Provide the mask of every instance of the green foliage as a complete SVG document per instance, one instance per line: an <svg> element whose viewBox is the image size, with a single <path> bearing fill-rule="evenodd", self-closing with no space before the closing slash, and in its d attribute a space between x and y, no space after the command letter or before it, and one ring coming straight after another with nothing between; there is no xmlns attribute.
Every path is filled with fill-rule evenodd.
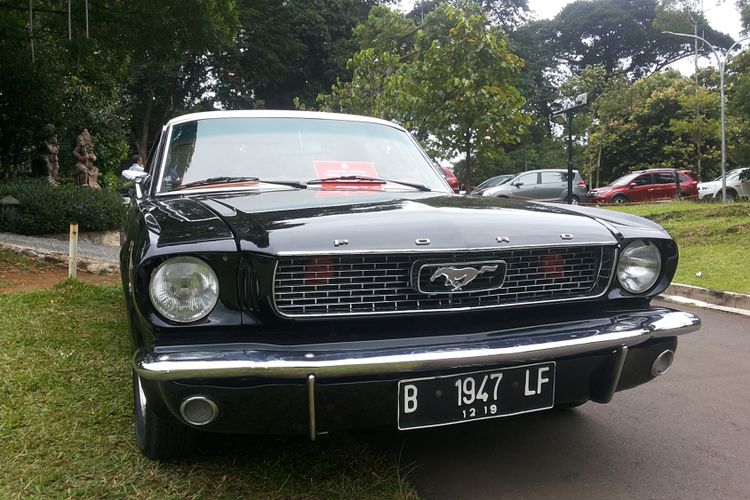
<svg viewBox="0 0 750 500"><path fill-rule="evenodd" d="M477 157L493 158L498 156L504 144L515 142L530 119L519 111L524 102L516 86L523 62L510 52L508 42L500 30L488 26L477 3L464 2L461 9L445 4L439 6L425 17L420 29L412 29L412 24L400 14L374 10L367 23L356 31L359 42L377 47L364 47L349 60L349 69L353 75L350 81L338 81L329 94L319 96L318 101L324 108L379 116L400 121L415 134L431 153L442 158L450 158L462 153L465 159L464 182L472 184L472 169Z"/></svg>
<svg viewBox="0 0 750 500"><path fill-rule="evenodd" d="M310 2L305 0L238 0L239 28L232 48L208 55L216 77L216 100L227 109L250 109L255 108L292 109L295 96L299 99L299 106L312 107L318 94L329 88L337 78L346 74L346 62L357 49L352 36L353 27L366 18L371 6L380 2L369 0L339 0Z"/></svg>
<svg viewBox="0 0 750 500"><path fill-rule="evenodd" d="M744 34L750 33L750 0L736 0L736 5L740 13L741 17L742 25L744 29Z"/></svg>
<svg viewBox="0 0 750 500"><path fill-rule="evenodd" d="M592 1L578 0L565 6L559 14L549 23L541 25L545 30L544 39L554 46L555 57L549 67L554 68L560 64L568 65L576 74L588 66L601 65L609 74L622 73L633 79L649 74L692 53L692 41L661 33L664 26L658 23L659 14L663 20L665 9L655 0L622 1L618 0L602 0ZM727 48L732 42L731 37L716 31L704 23L700 28L707 39L716 46ZM670 19L670 26L678 26ZM702 48L703 53L707 54L707 48Z"/></svg>
<svg viewBox="0 0 750 500"><path fill-rule="evenodd" d="M720 290L741 293L750 293L750 268L747 264L750 259L750 204L745 202L724 205L683 202L672 202L646 205L631 205L620 207L610 207L610 209L630 213L648 218L664 226L675 239L680 250L679 265L674 280L676 282Z"/></svg>
<svg viewBox="0 0 750 500"><path fill-rule="evenodd" d="M632 170L659 167L697 169L696 139L701 143L702 177L716 176L720 167L718 163L719 125L718 99L715 93L704 90L696 91L693 83L676 72L665 72L643 78L630 85L623 81L610 80L607 88L598 98L593 108L596 114L596 123L591 127L588 157L591 164L598 162L601 150L601 180L612 180ZM701 114L696 116L696 103L701 103Z"/></svg>
<svg viewBox="0 0 750 500"><path fill-rule="evenodd" d="M122 198L115 192L107 189L98 190L67 186L52 187L43 179L23 179L0 184L0 198L10 195L16 198L20 203L15 220L10 220L6 217L0 219L0 231L12 232L29 235L42 234L67 233L70 223L77 222L81 231L119 230L122 226L126 209L122 202Z"/></svg>
<svg viewBox="0 0 750 500"><path fill-rule="evenodd" d="M396 95L402 79L401 75L394 74L401 63L399 55L388 52L377 53L374 48L367 48L355 53L346 65L352 75L351 81L343 81L338 79L328 95L321 94L318 98L318 103L323 110L374 116L386 119L398 119L400 115Z"/></svg>
<svg viewBox="0 0 750 500"><path fill-rule="evenodd" d="M392 499L417 498L393 455L376 451L364 439L341 432L312 443L302 437L241 436L210 433L202 445L200 453L183 461L157 462L146 459L136 449L133 436L133 412L129 339L122 289L68 281L48 290L0 295L0 390L4 397L0 401L0 455L4 464L0 469L0 489L2 498L118 498L173 499L181 498Z"/></svg>

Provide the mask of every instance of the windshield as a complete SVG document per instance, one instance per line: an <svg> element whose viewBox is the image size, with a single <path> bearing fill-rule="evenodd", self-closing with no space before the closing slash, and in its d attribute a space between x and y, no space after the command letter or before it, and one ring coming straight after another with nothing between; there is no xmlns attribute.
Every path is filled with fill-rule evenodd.
<svg viewBox="0 0 750 500"><path fill-rule="evenodd" d="M628 185L640 174L628 174L616 180L609 185L613 187L620 186Z"/></svg>
<svg viewBox="0 0 750 500"><path fill-rule="evenodd" d="M727 180L738 180L740 176L740 174L746 169L736 169L729 172L727 172L726 176ZM715 177L714 181L720 181L722 180L722 176L720 176L716 178Z"/></svg>
<svg viewBox="0 0 750 500"><path fill-rule="evenodd" d="M503 184L513 178L513 175L508 175L504 176L500 176L491 178L486 180L477 186L475 189L482 189L486 188L495 187Z"/></svg>
<svg viewBox="0 0 750 500"><path fill-rule="evenodd" d="M313 179L361 176L408 182L425 186L438 191L448 191L444 182L406 132L383 124L339 120L300 118L247 117L200 120L174 125L170 139L166 161L159 185L160 192L178 189L182 186L206 179L244 177L254 177L263 182L306 182ZM407 186L389 183L376 189L414 189ZM345 189L373 189L363 186L343 182ZM324 189L331 184L315 184L315 189ZM258 188L258 183L246 183L244 187Z"/></svg>

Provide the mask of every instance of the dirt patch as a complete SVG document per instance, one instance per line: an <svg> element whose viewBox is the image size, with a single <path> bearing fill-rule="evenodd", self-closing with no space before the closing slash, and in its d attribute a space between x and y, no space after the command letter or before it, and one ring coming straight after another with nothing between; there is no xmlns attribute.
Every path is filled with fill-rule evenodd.
<svg viewBox="0 0 750 500"><path fill-rule="evenodd" d="M67 279L67 268L52 263L35 260L3 250L0 254L0 294L43 288L49 288ZM108 272L104 273L92 273L78 270L77 279L87 283L109 286L118 286L120 282L119 273Z"/></svg>

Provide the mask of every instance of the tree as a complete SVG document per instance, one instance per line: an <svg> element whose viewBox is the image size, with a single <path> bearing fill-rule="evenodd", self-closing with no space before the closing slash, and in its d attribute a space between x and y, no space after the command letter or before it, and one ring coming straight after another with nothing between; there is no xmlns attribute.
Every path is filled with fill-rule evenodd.
<svg viewBox="0 0 750 500"><path fill-rule="evenodd" d="M329 94L319 96L318 101L326 109L356 112L395 119L411 129L430 152L438 157L447 158L463 155L465 167L460 174L465 184L472 185L472 168L480 155L489 158L499 154L504 144L516 141L522 129L530 120L519 111L524 102L516 87L522 63L518 57L510 53L508 42L499 29L488 25L477 4L466 3L463 10L443 3L425 17L419 29L411 29L412 25L398 14L388 14L374 10L366 26L357 29L358 41L378 47L364 47L348 62L353 78L346 82L338 81Z"/></svg>
<svg viewBox="0 0 750 500"><path fill-rule="evenodd" d="M346 62L357 49L352 32L353 28L366 18L371 8L381 2L374 0L335 0L329 1L287 0L283 2L276 0L238 0L240 27L233 46L212 58L215 66L216 100L223 108L232 109L262 107L278 109L292 109L296 97L302 106L314 106L317 95L329 89L339 76L346 74Z"/></svg>
<svg viewBox="0 0 750 500"><path fill-rule="evenodd" d="M147 157L150 144L164 122L176 114L199 108L207 92L211 91L211 82L206 79L211 70L209 55L220 51L231 45L237 26L237 14L233 0L135 0L127 3L129 23L123 23L115 49L126 56L129 62L129 82L126 98L132 110L132 122L133 140L140 155ZM120 10L126 7L117 5Z"/></svg>
<svg viewBox="0 0 750 500"><path fill-rule="evenodd" d="M516 141L522 129L530 120L519 111L524 102L516 86L523 62L510 52L508 41L497 29L486 26L483 16L464 12L447 6L441 6L424 20L437 23L443 18L449 21L448 39L444 44L435 39L420 59L408 67L404 74L403 91L400 95L400 107L411 112L411 120L405 124L412 127L430 151L446 159L462 153L465 163L462 179L467 186L471 186L473 181L472 171L476 158L481 154L491 156L502 150L502 145Z"/></svg>
<svg viewBox="0 0 750 500"><path fill-rule="evenodd" d="M694 123L694 100L690 97L695 92L691 82L675 71L670 71L643 78L630 85L617 85L603 92L597 102L598 121L590 136L589 156L601 149L601 173L603 178L611 180L633 170L656 167L679 168L689 168L695 158L694 135L700 132L704 137L703 151L715 151L718 147L718 128L714 119L718 114L715 101L701 94L699 98L704 99L706 122ZM704 174L715 175L719 167L713 154L704 163Z"/></svg>
<svg viewBox="0 0 750 500"><path fill-rule="evenodd" d="M599 0L595 1L579 0L569 4L548 24L545 39L555 47L555 64L566 64L575 74L588 66L596 65L601 66L609 73L623 73L632 80L659 70L692 53L692 45L690 41L662 33L659 24L655 25L660 4L655 0ZM715 45L727 48L732 42L731 37L718 32L705 25L705 37Z"/></svg>
<svg viewBox="0 0 750 500"><path fill-rule="evenodd" d="M750 33L750 0L736 0L736 5L739 11L741 18L742 23L744 30L744 34Z"/></svg>
<svg viewBox="0 0 750 500"><path fill-rule="evenodd" d="M29 25L28 2L6 2L0 5L0 66L3 70L0 74L0 167L4 176L18 174L22 164L27 164L40 138L39 134L46 123L53 123L56 127L61 149L59 155L61 175L73 169L71 151L76 135L88 127L96 143L99 169L104 172L114 172L126 153L128 111L121 97L125 80L127 59L110 49L108 43L113 38L102 34L112 28L111 13L100 6L92 7L89 39L85 37L82 8L72 10L72 31L68 33L67 10L60 10L60 2L38 0L33 3L34 11Z"/></svg>

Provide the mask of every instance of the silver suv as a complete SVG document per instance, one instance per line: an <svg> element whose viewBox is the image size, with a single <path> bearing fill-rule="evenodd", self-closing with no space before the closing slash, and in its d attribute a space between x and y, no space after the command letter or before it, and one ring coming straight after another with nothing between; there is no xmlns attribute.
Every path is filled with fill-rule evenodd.
<svg viewBox="0 0 750 500"><path fill-rule="evenodd" d="M543 201L567 201L567 169L543 169L523 172L517 175L512 179L499 186L485 190L481 195L495 197L538 200ZM578 171L574 170L572 203L576 203L586 199L587 188L585 183Z"/></svg>

